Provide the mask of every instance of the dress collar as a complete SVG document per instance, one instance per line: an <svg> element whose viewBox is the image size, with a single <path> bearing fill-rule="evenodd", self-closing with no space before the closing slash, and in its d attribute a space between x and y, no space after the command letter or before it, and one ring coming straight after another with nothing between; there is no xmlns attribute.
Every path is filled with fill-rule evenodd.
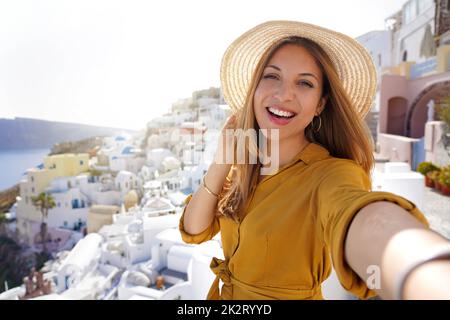
<svg viewBox="0 0 450 320"><path fill-rule="evenodd" d="M327 158L329 155L329 153L327 149L317 143L311 142L301 151L297 154L291 164L299 161L303 161L304 163L308 165L320 160Z"/></svg>
<svg viewBox="0 0 450 320"><path fill-rule="evenodd" d="M303 161L307 166L315 162L329 157L329 151L317 143L311 142L290 161L290 162L279 168L272 174L268 174L260 183L294 165L300 161Z"/></svg>

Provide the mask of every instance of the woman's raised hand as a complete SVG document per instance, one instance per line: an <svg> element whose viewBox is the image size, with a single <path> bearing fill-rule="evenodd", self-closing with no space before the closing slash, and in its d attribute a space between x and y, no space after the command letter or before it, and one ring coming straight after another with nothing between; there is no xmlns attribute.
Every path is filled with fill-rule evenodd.
<svg viewBox="0 0 450 320"><path fill-rule="evenodd" d="M227 151L230 152L232 151L232 143L231 145L233 135L230 135L227 140L226 130L231 130L236 129L237 117L235 113L227 119L224 125L221 130L219 137L218 146L215 157L215 162L218 164L226 164L226 157Z"/></svg>

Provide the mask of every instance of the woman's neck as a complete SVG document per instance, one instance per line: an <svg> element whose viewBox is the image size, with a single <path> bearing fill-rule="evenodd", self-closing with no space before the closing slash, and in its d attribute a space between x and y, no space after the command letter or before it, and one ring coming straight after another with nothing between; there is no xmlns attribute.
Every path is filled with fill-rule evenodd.
<svg viewBox="0 0 450 320"><path fill-rule="evenodd" d="M280 168L290 163L310 142L303 136L300 140L297 136L296 138L287 138L279 141L278 146L278 167ZM268 148L271 160L275 157L271 150L271 143L268 143ZM268 165L263 166L267 167Z"/></svg>
<svg viewBox="0 0 450 320"><path fill-rule="evenodd" d="M279 152L279 164L280 168L286 165L292 161L309 143L310 142L306 139L301 140L303 141L280 141Z"/></svg>

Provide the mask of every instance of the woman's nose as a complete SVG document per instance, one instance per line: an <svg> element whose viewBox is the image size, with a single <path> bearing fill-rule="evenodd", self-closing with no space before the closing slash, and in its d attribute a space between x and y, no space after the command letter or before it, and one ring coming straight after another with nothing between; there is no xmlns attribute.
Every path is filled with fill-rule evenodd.
<svg viewBox="0 0 450 320"><path fill-rule="evenodd" d="M281 101L281 102L294 100L293 99L294 97L294 92L289 84L284 82L281 82L276 91L274 95L274 97Z"/></svg>

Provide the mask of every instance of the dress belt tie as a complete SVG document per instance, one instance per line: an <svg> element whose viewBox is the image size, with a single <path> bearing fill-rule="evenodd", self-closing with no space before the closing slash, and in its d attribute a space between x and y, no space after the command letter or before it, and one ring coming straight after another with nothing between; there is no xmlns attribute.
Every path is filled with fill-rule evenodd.
<svg viewBox="0 0 450 320"><path fill-rule="evenodd" d="M216 276L216 277L208 293L207 298L209 300L231 300L233 296L233 286L237 286L242 289L252 293L258 299L284 299L288 300L293 299L317 299L322 300L323 298L321 291L321 286L319 285L312 288L303 288L299 287L289 288L265 287L251 285L238 280L234 278L229 270L228 265L229 259L223 260L213 257L210 266L211 270ZM223 282L222 290L219 293L219 279Z"/></svg>
<svg viewBox="0 0 450 320"><path fill-rule="evenodd" d="M213 257L210 266L211 269L216 276L216 277L211 287L207 296L207 300L219 300L223 297L229 297L230 300L232 296L232 289L231 274L228 268L228 260L223 260ZM222 287L222 294L219 293L219 279L225 284Z"/></svg>

